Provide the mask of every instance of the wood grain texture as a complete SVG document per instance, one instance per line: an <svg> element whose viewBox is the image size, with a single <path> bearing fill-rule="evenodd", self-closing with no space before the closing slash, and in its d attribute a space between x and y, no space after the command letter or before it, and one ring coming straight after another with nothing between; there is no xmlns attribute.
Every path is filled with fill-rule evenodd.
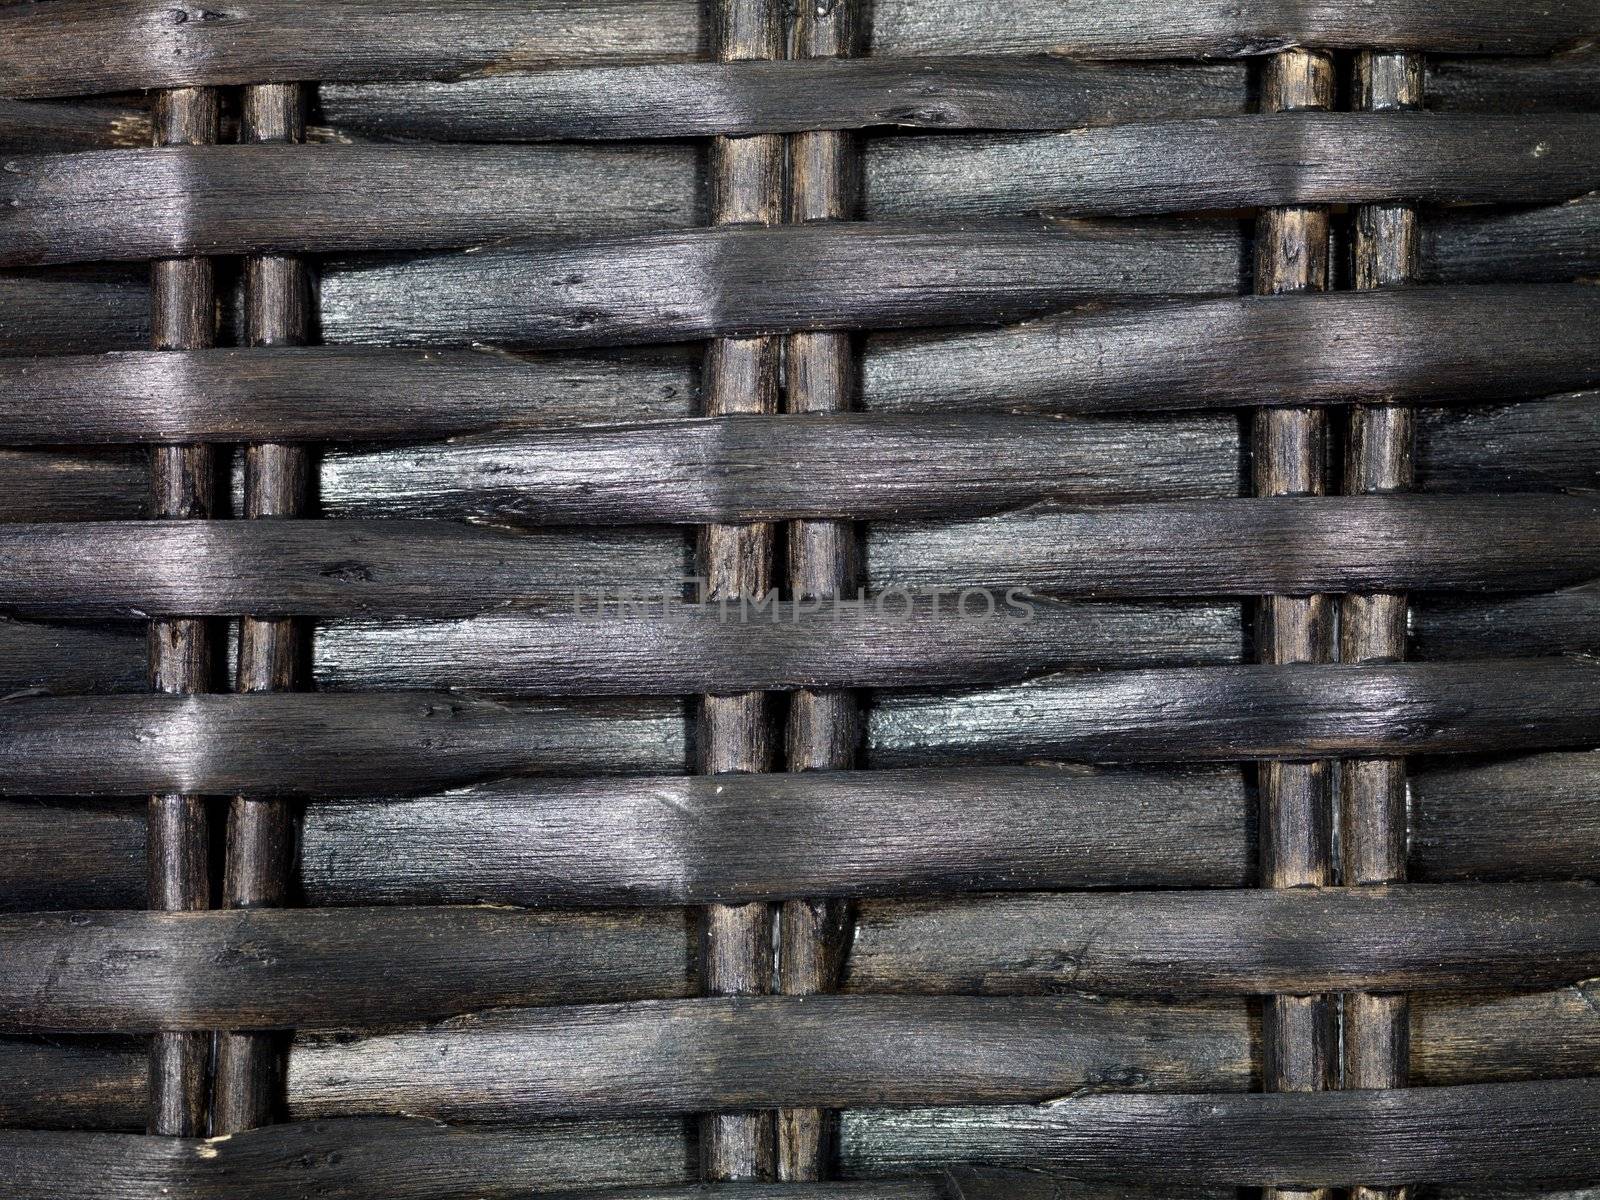
<svg viewBox="0 0 1600 1200"><path fill-rule="evenodd" d="M68 694L145 691L146 687L147 646L143 630L129 624L105 625L60 625L0 618L0 696L29 691Z"/></svg>
<svg viewBox="0 0 1600 1200"><path fill-rule="evenodd" d="M883 139L874 142L865 159L866 212L871 219L990 217L1042 211L1120 214L1188 212L1269 206L1410 201L1484 203L1550 203L1578 197L1600 186L1600 153L1595 150L1600 122L1591 114L1486 115L1407 112L1353 113L1278 111L1245 116L1118 125L1039 135Z"/></svg>
<svg viewBox="0 0 1600 1200"><path fill-rule="evenodd" d="M575 146L517 147L241 144L10 157L11 170L1 175L0 265L197 255L274 254L470 246L511 237L564 236L658 229L694 224L699 213L694 151L686 146L615 148Z"/></svg>
<svg viewBox="0 0 1600 1200"><path fill-rule="evenodd" d="M1450 0L1446 4L1414 0L1373 7L1344 0L1274 0L1175 2L1067 5L1035 0L877 0L872 29L875 54L1051 52L1077 58L1142 58L1229 57L1266 54L1299 46L1346 50L1376 45L1410 49L1475 53L1543 53L1586 40L1600 25L1600 16L1588 0L1570 0L1514 15L1493 0Z"/></svg>
<svg viewBox="0 0 1600 1200"><path fill-rule="evenodd" d="M1237 235L1210 224L1122 225L1020 220L966 226L820 222L771 228L737 226L598 241L555 243L433 257L329 273L323 279L321 316L326 339L340 343L454 345L488 342L543 348L662 342L825 329L1005 323L1093 299L1212 294L1236 290L1240 272ZM463 333L457 317L469 305L474 314L472 334Z"/></svg>
<svg viewBox="0 0 1600 1200"><path fill-rule="evenodd" d="M149 889L145 867L146 815L142 809L129 804L58 803L24 800L0 801L0 828L8 852L0 869L0 910L14 911L89 908L139 909L148 906Z"/></svg>
<svg viewBox="0 0 1600 1200"><path fill-rule="evenodd" d="M560 608L537 614L510 614L447 622L340 622L320 626L316 652L319 687L367 691L403 688L475 690L501 695L661 695L841 688L934 688L1002 682L1073 668L1237 662L1241 633L1236 611L1222 605L1097 605L1062 603L977 591L960 594L887 593L860 602L770 601L759 608L673 602Z"/></svg>
<svg viewBox="0 0 1600 1200"><path fill-rule="evenodd" d="M1564 282L1596 278L1600 269L1600 195L1593 193L1566 203L1472 215L1467 213L1423 223L1418 281L1427 283L1476 282Z"/></svg>
<svg viewBox="0 0 1600 1200"><path fill-rule="evenodd" d="M0 272L0 351L9 355L79 353L113 350L145 349L150 343L150 303L148 271L120 266L39 272Z"/></svg>
<svg viewBox="0 0 1600 1200"><path fill-rule="evenodd" d="M1587 497L1458 497L1393 495L1364 497L1291 497L1030 511L966 522L880 524L868 531L868 568L874 581L912 587L1006 586L1014 583L1044 591L1116 593L1137 573L1142 594L1295 594L1390 589L1424 590L1535 589L1588 581L1596 575L1592 561L1574 562L1563 572L1561 559L1571 552L1587 560ZM1538 546L1535 556L1500 575L1497 566ZM1444 539L1463 538L1458 562ZM1549 524L1533 516L1547 503Z"/></svg>
<svg viewBox="0 0 1600 1200"><path fill-rule="evenodd" d="M1219 497L1237 494L1238 425L1230 418L1203 416L1154 421L1054 417L817 413L692 419L514 435L486 435L406 448L329 453L321 468L322 497L327 515L344 518L427 517L470 518L507 526L606 523L708 523L796 518L889 519L1004 511L1046 500L1111 501Z"/></svg>
<svg viewBox="0 0 1600 1200"><path fill-rule="evenodd" d="M1012 411L1081 412L1346 403L1353 399L1404 400L1443 404L1543 396L1587 386L1600 361L1588 358L1600 317L1600 299L1590 286L1504 287L1489 286L1233 297L1142 306L1092 307L990 330L874 336L863 357L863 406L878 411Z"/></svg>
<svg viewBox="0 0 1600 1200"><path fill-rule="evenodd" d="M1350 990L1429 990L1567 983L1594 974L1600 943L1594 924L1600 890L1581 884L1436 885L1003 896L956 900L866 901L858 909L857 933L843 984L845 991L908 994L1018 995L1066 992L1279 993L1296 996Z"/></svg>
<svg viewBox="0 0 1600 1200"><path fill-rule="evenodd" d="M889 126L936 129L1052 129L1151 118L1239 114L1245 110L1245 72L1242 63L1186 66L1100 65L1047 57L962 57L905 60L816 57L774 62L688 63L501 74L455 82L328 85L320 90L323 118L333 128L356 135L476 142L687 137L776 133Z"/></svg>
<svg viewBox="0 0 1600 1200"><path fill-rule="evenodd" d="M1436 752L1490 753L1510 739L1526 749L1591 746L1596 737L1589 717L1565 706L1589 706L1581 691L1594 668L1583 660L1537 659L1494 664L1296 665L1281 667L1217 667L1054 677L1016 686L933 696L911 693L880 698L869 734L870 761L875 767L1054 760L1112 761L1253 758L1295 760ZM1149 720L1151 710L1164 714L1159 725ZM1492 714L1503 703L1502 728ZM1559 700L1549 689L1566 691Z"/></svg>
<svg viewBox="0 0 1600 1200"><path fill-rule="evenodd" d="M664 1120L563 1122L513 1129L454 1128L422 1120L391 1119L307 1122L211 1139L151 1139L116 1134L0 1130L0 1162L6 1163L17 1200L142 1200L154 1194L173 1200L264 1200L300 1194L353 1200L516 1200L533 1192L627 1185L684 1185L690 1180L689 1151L679 1122ZM891 1193L863 1200L907 1200ZM682 1200L698 1194L684 1187Z"/></svg>
<svg viewBox="0 0 1600 1200"><path fill-rule="evenodd" d="M1527 591L1584 583L1596 576L1600 549L1588 533L1600 520L1595 501L1581 496L1515 495L1487 497L1406 496L1198 500L1031 511L973 521L877 526L868 541L868 567L885 588L1022 588L1049 594L1105 597L1238 595L1352 590ZM82 522L0 525L0 549L12 567L0 584L0 605L23 614L79 617L153 614L299 616L470 615L510 607L575 606L574 596L679 586L687 573L680 539L658 531L501 531L430 520L269 522Z"/></svg>
<svg viewBox="0 0 1600 1200"><path fill-rule="evenodd" d="M1508 482L1519 491L1600 489L1600 392L1586 391L1538 401L1453 411L1426 408L1417 414L1416 470L1421 489L1437 492L1477 492L1504 489Z"/></svg>
<svg viewBox="0 0 1600 1200"><path fill-rule="evenodd" d="M1267 403L1259 379L1274 376L1273 403L1326 404L1355 399L1405 399L1438 404L1549 396L1600 381L1600 362L1591 354L1600 314L1593 287L1483 286L1212 299L1078 310L992 330L876 336L864 346L862 406L880 412L1013 410L1078 413L1251 406ZM125 353L0 360L0 431L9 443L129 441L172 436L222 441L257 438L370 440L455 435L502 428L617 422L688 416L694 376L678 361L543 356L524 360L492 352L339 346L310 349L218 350L180 354ZM1506 407L1507 428L1541 429L1537 407ZM1445 437L1454 418L1442 415L1423 427Z"/></svg>
<svg viewBox="0 0 1600 1200"><path fill-rule="evenodd" d="M1600 1052L1600 984L1587 980L1558 990L1503 994L1476 992L1419 997L1412 1008L1411 1067L1417 1087L1593 1075Z"/></svg>
<svg viewBox="0 0 1600 1200"><path fill-rule="evenodd" d="M1056 1171L1089 1178L1146 1179L1154 1175L1169 1183L1285 1185L1287 1189L1364 1180L1379 1186L1419 1181L1588 1182L1600 1169L1588 1131L1600 1116L1600 1084L1588 1079L1457 1088L1197 1096L1087 1095L1045 1106L862 1113L846 1124L844 1156L847 1165L893 1175L953 1162Z"/></svg>
<svg viewBox="0 0 1600 1200"><path fill-rule="evenodd" d="M1429 107L1455 111L1595 111L1600 83L1600 55L1592 48L1577 49L1551 58L1430 58L1426 67L1426 96Z"/></svg>
<svg viewBox="0 0 1600 1200"><path fill-rule="evenodd" d="M0 152L56 152L121 147L149 146L152 139L151 120L148 110L131 105L30 102L0 98Z"/></svg>
<svg viewBox="0 0 1600 1200"><path fill-rule="evenodd" d="M1243 1091L1249 1089L1250 1027L1243 1005L1143 1006L1085 998L815 996L719 998L515 1011L463 1018L440 1027L357 1040L304 1041L295 1046L289 1081L289 1108L295 1119L402 1114L458 1121L526 1120L549 1116L650 1114L796 1106L927 1105L1052 1101L1086 1088L1113 1086L1132 1091ZM970 1056L974 1043L985 1047L981 1059Z"/></svg>
<svg viewBox="0 0 1600 1200"><path fill-rule="evenodd" d="M1434 597L1418 605L1410 640L1418 657L1433 659L1516 657L1562 654L1600 656L1600 582L1526 596L1492 598L1476 601Z"/></svg>
<svg viewBox="0 0 1600 1200"><path fill-rule="evenodd" d="M426 0L343 0L334 8L292 0L242 0L222 10L174 9L162 0L66 0L47 9L0 12L0 69L9 95L57 95L145 88L340 79L425 78L456 74L513 72L550 63L688 58L703 51L705 34L700 6L691 0L601 0L581 12L558 0L479 0L442 9Z"/></svg>
<svg viewBox="0 0 1600 1200"><path fill-rule="evenodd" d="M774 776L691 777L572 781L509 781L418 800L315 805L308 811L300 866L307 901L314 904L393 903L636 904L734 902L813 896L1117 886L1237 886L1246 880L1246 792L1236 770L1162 772L1042 768L990 768L964 771L823 771Z"/></svg>
<svg viewBox="0 0 1600 1200"><path fill-rule="evenodd" d="M670 908L569 913L464 907L456 908L243 909L187 913L127 912L0 914L0 936L8 961L0 1029L12 1032L144 1032L167 1030L382 1027L429 1020L497 1006L679 997L690 991L690 934L682 911Z"/></svg>
<svg viewBox="0 0 1600 1200"><path fill-rule="evenodd" d="M107 1039L35 1039L0 1037L0 1074L7 1082L0 1094L0 1125L44 1130L82 1128L143 1132L145 1126L149 1057L143 1046Z"/></svg>
<svg viewBox="0 0 1600 1200"><path fill-rule="evenodd" d="M505 73L562 62L690 58L705 53L704 9L690 0L595 4L577 13L558 3L476 0L469 9L349 0L330 10L298 0L252 0L175 19L157 0L57 0L48 10L6 13L0 34L9 51L0 61L10 95L56 95L166 86L328 79L398 79ZM1589 0L1566 0L1514 15L1493 0L1454 0L1445 6L1412 0L1376 12L1355 0L1254 0L1248 5L1211 0L1199 5L1174 2L1067 8L1041 0L1026 3L887 0L874 11L873 45L876 55L1056 53L1075 58L1233 57L1270 52L1299 44L1345 49L1370 45L1463 53L1544 53L1593 38L1600 21Z"/></svg>
<svg viewBox="0 0 1600 1200"><path fill-rule="evenodd" d="M74 698L14 698L0 708L0 722L10 743L0 754L0 788L7 795L104 795L166 790L208 795L370 794L404 779L406 788L424 792L510 775L661 772L682 769L686 754L681 705L675 702L499 702L441 693L415 693L359 696L307 693L193 696L140 695ZM39 756L42 741L58 746L53 764ZM295 755L281 754L284 744L296 747Z"/></svg>

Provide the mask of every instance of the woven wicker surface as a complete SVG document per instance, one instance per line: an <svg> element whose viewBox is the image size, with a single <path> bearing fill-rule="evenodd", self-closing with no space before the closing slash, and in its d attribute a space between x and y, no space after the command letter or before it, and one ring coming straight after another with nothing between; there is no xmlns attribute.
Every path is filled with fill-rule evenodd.
<svg viewBox="0 0 1600 1200"><path fill-rule="evenodd" d="M749 1200L1046 1200L1130 1196L1600 1194L1600 469L1600 0L817 0L333 0L41 0L0 6L0 1192L24 1200L510 1200L551 1193L662 1200L708 1185Z"/></svg>

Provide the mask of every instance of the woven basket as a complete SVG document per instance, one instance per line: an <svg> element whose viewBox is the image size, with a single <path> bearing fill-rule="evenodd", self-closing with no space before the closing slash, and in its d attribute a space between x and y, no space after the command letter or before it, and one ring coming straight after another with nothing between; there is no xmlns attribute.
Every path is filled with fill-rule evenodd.
<svg viewBox="0 0 1600 1200"><path fill-rule="evenodd" d="M655 1200L719 1190L751 1200L1015 1200L1293 1193L1553 1195L1600 1184L1600 507L1600 57L1598 0L216 0L9 0L0 13L0 961L0 1196L10 1200L512 1200L571 1191Z"/></svg>

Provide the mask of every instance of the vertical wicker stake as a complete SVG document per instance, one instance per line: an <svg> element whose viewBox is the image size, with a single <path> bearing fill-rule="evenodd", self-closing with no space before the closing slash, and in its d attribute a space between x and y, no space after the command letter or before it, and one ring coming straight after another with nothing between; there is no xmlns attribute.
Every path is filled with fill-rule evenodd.
<svg viewBox="0 0 1600 1200"><path fill-rule="evenodd" d="M1260 769L1262 884L1274 888L1325 886L1332 882L1330 764L1325 761L1263 763ZM1271 996L1263 1004L1263 1082L1267 1091L1313 1091L1331 1087L1335 1057L1332 1006L1326 997ZM1327 490L1327 421L1321 409L1263 409L1255 421L1255 488L1260 496L1323 495ZM1326 210L1296 207L1262 211L1256 229L1255 285L1259 295L1327 289L1329 220ZM1327 596L1271 596L1263 599L1258 615L1258 658L1269 664L1324 663L1332 659L1333 605ZM1334 96L1334 70L1330 55L1296 49L1267 59L1262 82L1262 107L1268 111L1331 108Z"/></svg>
<svg viewBox="0 0 1600 1200"><path fill-rule="evenodd" d="M235 797L229 808L222 904L230 908L282 905L289 900L294 839L293 806L285 800ZM248 1032L218 1035L213 1132L231 1133L269 1123L278 1116L283 1038L275 1034ZM309 326L307 277L302 259L257 255L246 260L246 335L251 346L301 345L307 340ZM296 690L304 687L305 631L301 623L287 618L265 619L247 617L241 619L237 687L246 693ZM308 497L308 452L303 446L262 444L245 448L244 503L247 520L305 516ZM299 84L267 84L244 88L241 140L253 142L298 142L304 139L303 103Z"/></svg>
<svg viewBox="0 0 1600 1200"><path fill-rule="evenodd" d="M149 904L161 911L192 911L210 907L209 826L205 800L191 795L157 795L149 801L148 830ZM155 1035L151 1044L149 1131L158 1134L193 1136L205 1133L209 1071L209 1034L168 1032ZM200 257L156 261L152 265L152 343L156 349L192 349L212 346L215 339L215 290L213 264ZM216 461L211 447L205 445L169 445L155 448L152 465L154 516L160 519L206 519L214 513L216 494ZM149 681L155 691L184 694L206 691L211 681L212 655L208 624L194 617L152 620L149 632ZM219 98L212 89L178 89L158 95L154 139L158 146L215 143L219 128Z"/></svg>
<svg viewBox="0 0 1600 1200"><path fill-rule="evenodd" d="M774 135L713 138L710 148L711 219L714 224L778 225L782 218L784 138ZM736 906L713 906L706 911L702 954L705 991L715 995L767 994L772 988L772 935L770 906L758 903ZM777 412L782 344L777 338L743 338L712 341L705 357L703 379L706 415L767 414ZM767 698L761 693L703 697L696 741L702 774L771 771L774 748ZM773 585L774 529L770 524L706 527L701 531L698 570L705 580L703 600L764 595ZM770 1179L774 1169L774 1124L770 1113L708 1115L701 1124L702 1168L707 1180ZM785 50L780 0L717 0L712 13L712 46L718 60L779 59Z"/></svg>
<svg viewBox="0 0 1600 1200"><path fill-rule="evenodd" d="M1341 765L1341 833L1344 882L1352 886L1403 882L1407 871L1406 778L1404 759L1350 761ZM1346 1087L1367 1089L1404 1087L1409 1074L1409 1005L1404 995L1350 994L1345 999L1344 1055ZM1414 416L1410 407L1357 405L1350 415L1344 490L1353 495L1411 490L1414 483ZM1355 287L1369 289L1404 283L1415 275L1418 250L1417 210L1403 205L1370 205L1357 210L1354 235ZM1341 660L1348 662L1399 661L1405 656L1408 600L1399 594L1344 596L1341 608ZM1425 67L1421 55L1364 51L1356 57L1355 81L1361 108L1376 111L1421 107ZM1396 1192L1357 1188L1356 1196L1371 1198Z"/></svg>
<svg viewBox="0 0 1600 1200"><path fill-rule="evenodd" d="M803 995L836 990L846 944L850 907L840 901L789 901L782 907L779 988L784 994ZM800 133L791 139L790 221L851 219L856 216L857 192L851 136L835 131ZM862 727L857 699L850 691L800 691L793 694L787 733L787 762L790 770L834 770L854 767ZM850 595L859 587L859 556L855 527L846 521L796 521L789 528L789 581L796 600ZM850 336L843 332L792 334L787 345L787 410L793 413L845 412L852 406L853 368ZM832 1152L828 1117L819 1109L785 1109L778 1116L778 1178L786 1182L823 1179ZM793 45L795 58L847 57L854 51L856 13L854 0L800 6Z"/></svg>

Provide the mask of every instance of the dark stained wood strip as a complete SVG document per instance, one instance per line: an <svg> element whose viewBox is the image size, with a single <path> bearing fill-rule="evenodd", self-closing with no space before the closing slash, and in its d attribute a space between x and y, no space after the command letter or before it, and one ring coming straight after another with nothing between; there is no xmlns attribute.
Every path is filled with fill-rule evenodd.
<svg viewBox="0 0 1600 1200"><path fill-rule="evenodd" d="M1460 401L1506 401L1584 388L1600 369L1589 348L1600 334L1600 298L1591 286L1514 287L1487 286L1232 297L1151 305L1085 309L991 330L874 336L864 352L863 406L881 411L1014 411L1082 412L1285 404L1336 404L1356 399L1403 400L1454 405ZM1525 340L1507 322L1532 334Z"/></svg>
<svg viewBox="0 0 1600 1200"><path fill-rule="evenodd" d="M1044 894L922 901L863 902L843 987L850 992L988 995L1040 994L1064 991L1305 995L1348 990L1422 990L1553 985L1593 975L1600 960L1600 889L1581 884L1439 885L1183 892Z"/></svg>
<svg viewBox="0 0 1600 1200"><path fill-rule="evenodd" d="M1491 753L1506 746L1499 734L1485 736L1493 710L1503 703L1509 725L1512 705L1523 705L1524 726L1512 738L1520 749L1592 747L1597 737L1585 714L1561 712L1562 703L1587 707L1579 681L1594 669L1581 660L1535 659L1495 664L1299 665L1291 667L1220 667L1083 677L1067 674L1012 687L937 696L884 695L875 709L870 735L870 764L879 767L987 762L1186 760L1239 758L1305 759L1427 753L1448 748L1451 753ZM1505 686L1519 676L1532 684L1527 693L1495 699L1493 678ZM1160 709L1163 721L1152 727L1148 712ZM1540 688L1554 688L1566 694L1561 700ZM1188 740L1187 752L1170 739ZM1479 728L1469 734L1462 722Z"/></svg>
<svg viewBox="0 0 1600 1200"><path fill-rule="evenodd" d="M1592 193L1565 203L1479 214L1457 214L1448 219L1427 219L1423 226L1419 281L1429 283L1474 282L1565 282L1591 279L1600 274L1600 194Z"/></svg>
<svg viewBox="0 0 1600 1200"><path fill-rule="evenodd" d="M148 451L32 448L28 449L0 449L0 485L6 496L4 520L20 522L136 519L147 518L151 471Z"/></svg>
<svg viewBox="0 0 1600 1200"><path fill-rule="evenodd" d="M1600 1118L1600 1081L1577 1079L1533 1083L1383 1091L1192 1096L1081 1095L1048 1105L994 1109L879 1110L856 1115L846 1127L846 1169L892 1174L931 1169L948 1162L1054 1171L1100 1179L1147 1180L1156 1176L1169 1186L1183 1183L1280 1185L1292 1191L1365 1179L1377 1186L1432 1182L1588 1183L1600 1174L1600 1156L1587 1133Z"/></svg>
<svg viewBox="0 0 1600 1200"><path fill-rule="evenodd" d="M1093 64L1052 57L962 57L905 59L816 56L776 62L686 63L500 74L460 81L326 85L320 91L323 118L331 127L349 134L464 142L653 138L779 133L889 126L934 129L1054 129L1162 117L1224 116L1245 112L1244 64L1173 65Z"/></svg>
<svg viewBox="0 0 1600 1200"><path fill-rule="evenodd" d="M770 228L747 225L601 241L483 250L329 273L322 283L322 323L327 340L344 343L454 345L487 342L542 348L644 343L827 329L1006 323L1095 299L1214 294L1236 289L1240 271L1237 236L1212 224L1119 225L1020 220L967 226L819 222ZM468 304L474 313L473 333L463 333L457 317Z"/></svg>
<svg viewBox="0 0 1600 1200"><path fill-rule="evenodd" d="M1060 596L1203 596L1397 588L1446 591L1535 590L1586 582L1596 576L1600 549L1588 533L1600 520L1593 498L1533 495L1493 497L1378 497L1239 499L1102 506L938 524L878 526L869 542L871 571L883 588L1022 588ZM511 533L432 521L0 524L0 550L11 568L0 582L0 604L18 613L70 617L123 617L154 613L269 616L470 615L507 607L593 605L597 594L680 586L686 566L681 540L663 532L546 530Z"/></svg>
<svg viewBox="0 0 1600 1200"><path fill-rule="evenodd" d="M1558 990L1505 994L1481 992L1419 996L1413 1003L1410 1062L1415 1084L1424 1087L1592 1075L1600 1049L1600 1021L1596 1020L1596 1004L1600 1002L1600 985L1591 979Z"/></svg>
<svg viewBox="0 0 1600 1200"><path fill-rule="evenodd" d="M315 675L320 686L344 690L464 689L503 695L662 695L804 689L976 687L1069 669L1237 662L1242 634L1236 608L1219 604L1078 604L974 591L940 594L881 593L864 601L772 601L758 608L671 602L597 605L458 620L331 622L318 627Z"/></svg>
<svg viewBox="0 0 1600 1200"><path fill-rule="evenodd" d="M1600 657L1600 582L1531 595L1474 600L1433 597L1417 605L1412 630L1412 647L1418 658L1441 660L1469 658L1531 657L1540 655L1573 654Z"/></svg>
<svg viewBox="0 0 1600 1200"><path fill-rule="evenodd" d="M1266 206L1412 201L1511 204L1552 203L1583 195L1600 186L1599 118L1592 114L1486 115L1476 114L1323 112L1300 109L1193 121L1138 123L1034 135L878 139L866 158L866 213L873 219L988 217L1043 211L1120 214L1192 212Z"/></svg>
<svg viewBox="0 0 1600 1200"><path fill-rule="evenodd" d="M1430 108L1454 111L1542 112L1547 111L1596 111L1600 101L1600 52L1589 46L1550 58L1430 58L1426 65L1426 101Z"/></svg>
<svg viewBox="0 0 1600 1200"><path fill-rule="evenodd" d="M146 1120L149 1056L144 1047L128 1041L0 1038L0 1073L7 1085L0 1093L0 1126L40 1130L81 1128L143 1132Z"/></svg>
<svg viewBox="0 0 1600 1200"><path fill-rule="evenodd" d="M513 1200L538 1192L644 1185L661 1200L691 1200L702 1193L684 1186L692 1178L691 1153L678 1120L559 1121L526 1128L456 1128L425 1120L380 1119L299 1123L214 1139L153 1139L110 1133L0 1130L0 1160L11 1166L10 1185L17 1200L145 1200L153 1193L172 1200L273 1200L299 1191L357 1200ZM930 1188L908 1195L897 1188L838 1200L959 1200ZM994 1200L1010 1194L997 1189Z"/></svg>
<svg viewBox="0 0 1600 1200"><path fill-rule="evenodd" d="M151 115L145 108L127 105L65 103L20 101L0 98L0 153L57 151L149 146L152 140Z"/></svg>
<svg viewBox="0 0 1600 1200"><path fill-rule="evenodd" d="M0 352L8 355L85 353L109 350L148 349L150 342L151 321L148 267L116 266L28 272L0 272Z"/></svg>
<svg viewBox="0 0 1600 1200"><path fill-rule="evenodd" d="M1593 745L1597 707L1594 664L1579 660L1546 659L1464 664L1168 668L1052 677L1047 684L940 698L886 699L873 718L873 765L1059 760L1108 762L1270 759L1584 748ZM669 719L676 706L577 704L495 702L442 693L320 694L173 697L19 697L0 707L0 793L12 795L116 795L167 787L208 794L367 794L397 785L425 792L514 774L644 772L682 769L683 731ZM1166 716L1159 724L1148 720L1149 706L1159 702ZM283 743L298 746L292 759L275 753Z"/></svg>
<svg viewBox="0 0 1600 1200"><path fill-rule="evenodd" d="M800 778L742 776L708 784L700 777L571 781L505 781L439 797L313 806L308 812L301 866L307 898L313 904L400 903L643 904L765 900L791 897L1119 886L1240 886L1248 877L1245 792L1238 772L1223 769L1170 772L1004 767L964 771L804 772Z"/></svg>
<svg viewBox="0 0 1600 1200"><path fill-rule="evenodd" d="M568 1115L625 1115L788 1106L936 1105L1046 1102L1111 1081L1131 1091L1246 1091L1250 1083L1250 1027L1244 1006L1224 1003L1154 1007L1094 998L815 996L719 998L507 1012L464 1018L443 1026L358 1040L303 1040L294 1047L288 1101L295 1119L404 1114L454 1121L518 1121ZM982 1059L951 1069L976 1043L985 1047Z"/></svg>
<svg viewBox="0 0 1600 1200"><path fill-rule="evenodd" d="M149 891L145 860L147 817L141 806L125 803L15 801L0 801L0 838L8 849L0 869L0 910L12 911L93 908L147 908ZM136 1124L143 1129L144 1117L142 1102ZM0 1058L7 1047L0 1042Z"/></svg>
<svg viewBox="0 0 1600 1200"><path fill-rule="evenodd" d="M440 1018L492 1007L678 997L690 993L690 935L682 910L672 908L546 912L478 907L393 908L212 910L204 913L90 912L0 915L0 937L8 962L0 1029L13 1032L147 1032L159 1030L379 1027Z"/></svg>
<svg viewBox="0 0 1600 1200"><path fill-rule="evenodd" d="M596 3L577 13L556 1L479 0L468 13L413 0L403 4L348 0L330 8L295 0L253 0L178 23L159 0L54 0L49 9L3 14L0 65L10 95L52 95L187 85L284 81L434 78L480 73L493 75L570 62L683 59L705 53L705 10L691 0ZM1594 38L1600 21L1589 0L1564 0L1513 14L1495 0L1455 0L1446 8L1420 0L1388 4L1379 13L1355 0L1308 5L1293 0L1185 3L1169 0L1132 6L1105 4L1066 8L1047 1L886 0L874 11L873 46L878 55L1055 53L1074 58L1136 58L1235 57L1269 52L1300 44L1346 49L1370 45L1460 53L1545 53Z"/></svg>
<svg viewBox="0 0 1600 1200"><path fill-rule="evenodd" d="M434 693L352 697L310 692L249 695L17 698L0 707L0 723L13 743L0 757L0 792L11 795L129 794L170 788L198 794L370 794L404 780L404 787L423 793L508 775L642 773L682 770L687 750L680 703L669 701L511 703ZM59 739L57 762L23 762L26 739ZM86 743L103 737L97 753L85 753ZM280 753L285 744L297 746L295 756Z"/></svg>
<svg viewBox="0 0 1600 1200"><path fill-rule="evenodd" d="M1426 409L1417 412L1416 470L1422 489L1436 492L1479 492L1497 489L1491 480L1515 481L1516 490L1600 490L1600 392L1585 391L1538 401L1462 410Z"/></svg>

